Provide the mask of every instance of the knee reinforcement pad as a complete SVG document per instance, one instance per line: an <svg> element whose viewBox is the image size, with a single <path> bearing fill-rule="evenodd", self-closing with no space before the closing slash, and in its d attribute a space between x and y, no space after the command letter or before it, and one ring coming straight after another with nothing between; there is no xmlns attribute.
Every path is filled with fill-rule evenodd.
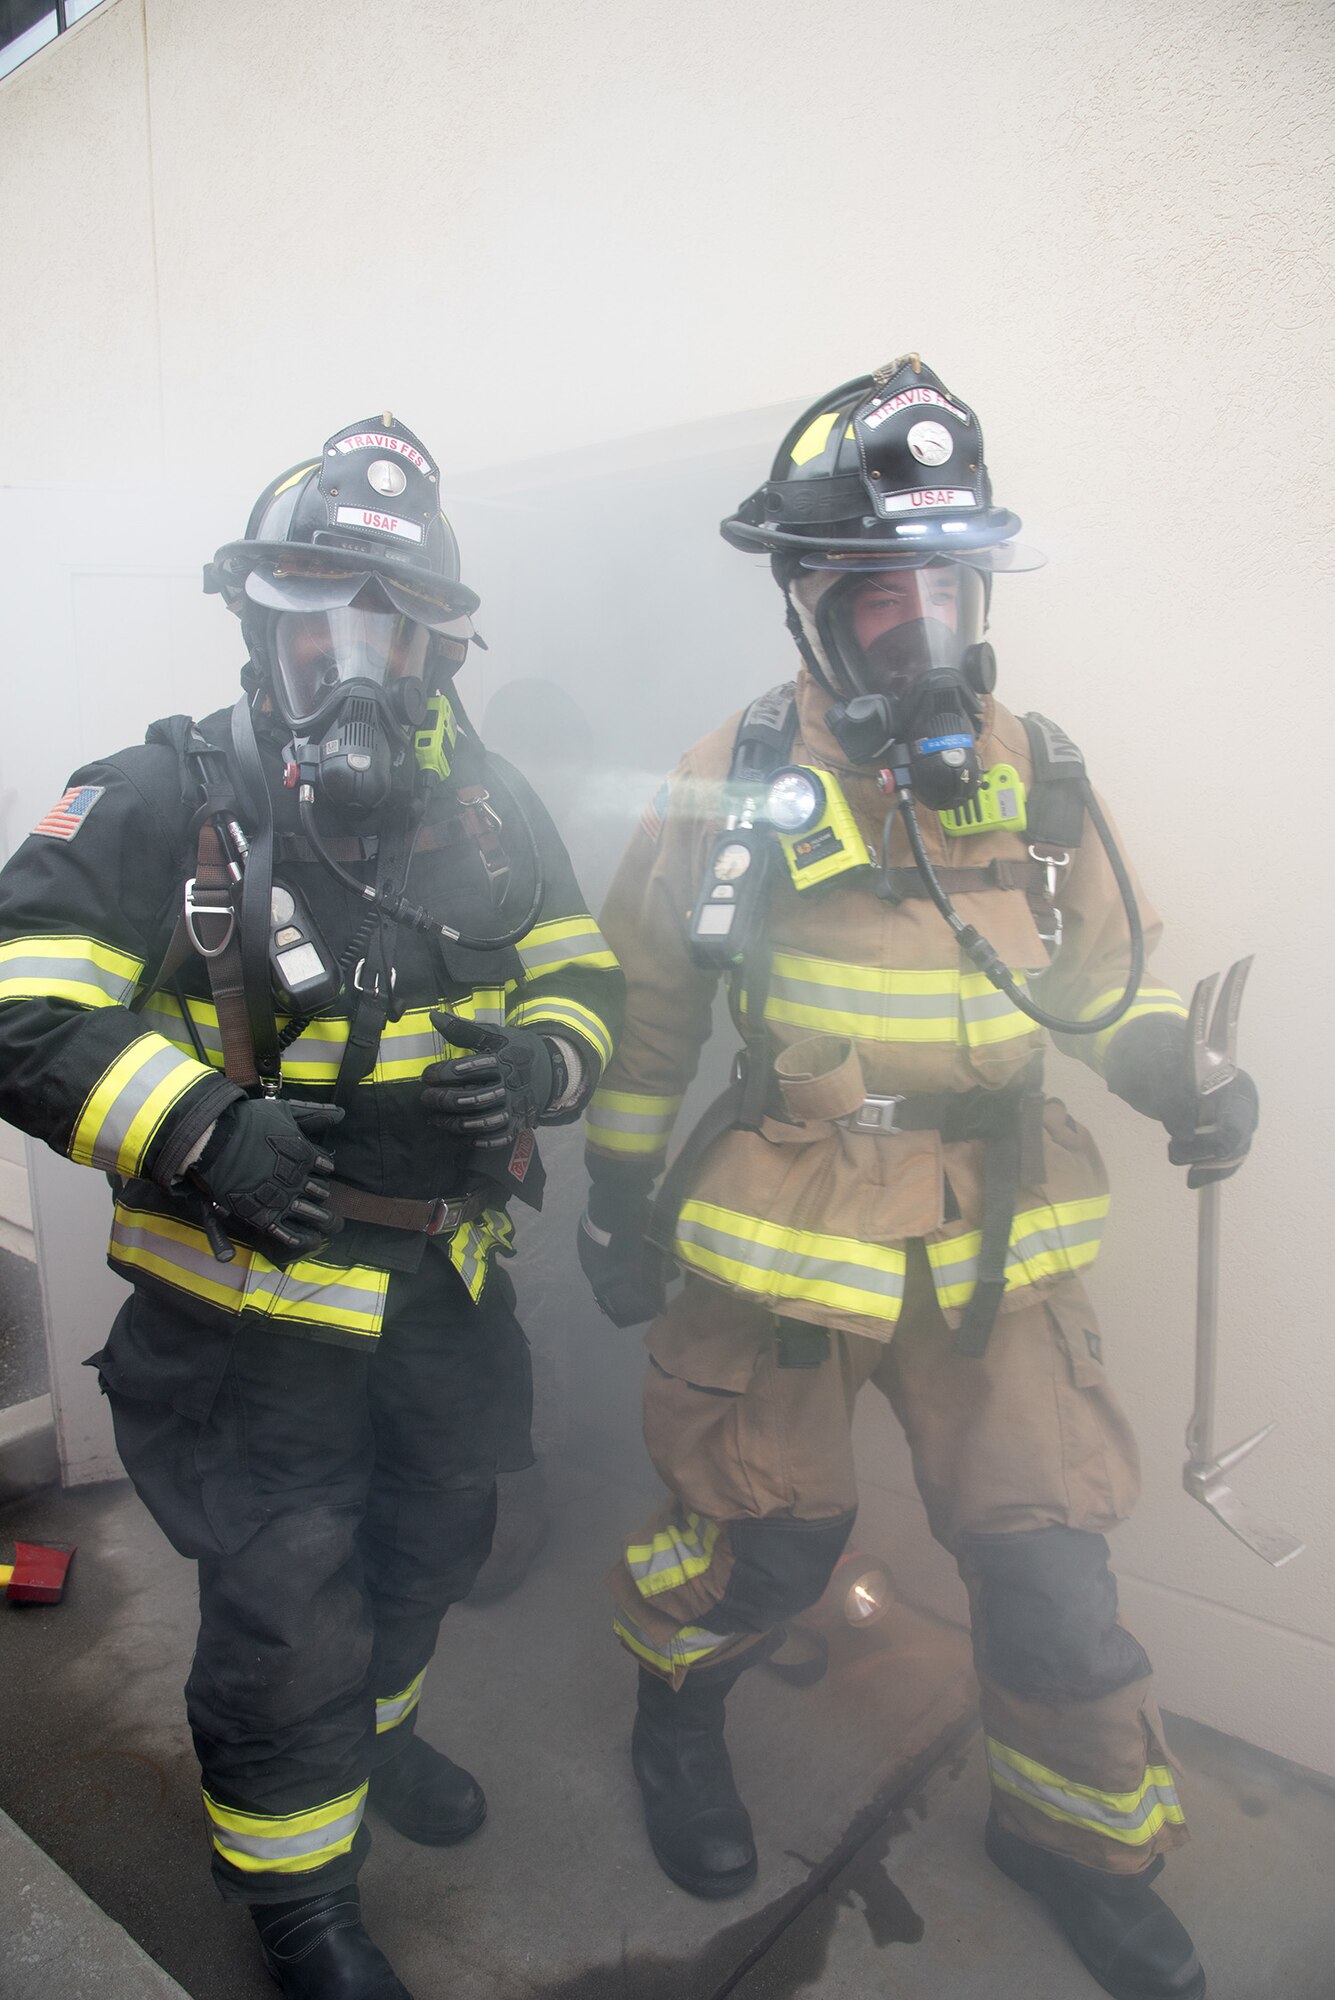
<svg viewBox="0 0 1335 2000"><path fill-rule="evenodd" d="M720 1602L709 1613L706 1621L712 1630L723 1632L763 1632L814 1604L825 1589L847 1541L855 1516L853 1511L825 1520L751 1519L729 1522L728 1531L735 1564Z"/></svg>
<svg viewBox="0 0 1335 2000"><path fill-rule="evenodd" d="M1117 1623L1117 1591L1107 1564L1108 1546L1102 1535L1056 1526L1008 1535L967 1535L962 1538L961 1563L973 1597L975 1650L980 1674L1013 1693L1035 1700L1096 1699L1151 1673L1151 1663L1137 1640Z"/></svg>

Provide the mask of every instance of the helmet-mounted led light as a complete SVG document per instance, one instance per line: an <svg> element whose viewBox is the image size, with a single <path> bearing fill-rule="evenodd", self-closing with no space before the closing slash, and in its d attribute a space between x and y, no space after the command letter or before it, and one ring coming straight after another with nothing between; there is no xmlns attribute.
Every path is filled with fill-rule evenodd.
<svg viewBox="0 0 1335 2000"><path fill-rule="evenodd" d="M768 794L766 816L777 831L786 835L794 835L805 831L819 820L825 804L825 790L818 777L806 768L793 766L775 773Z"/></svg>

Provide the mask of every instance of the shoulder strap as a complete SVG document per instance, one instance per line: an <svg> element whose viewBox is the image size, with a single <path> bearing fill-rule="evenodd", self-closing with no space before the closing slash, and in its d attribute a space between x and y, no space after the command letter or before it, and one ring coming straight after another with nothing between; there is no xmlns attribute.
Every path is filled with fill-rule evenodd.
<svg viewBox="0 0 1335 2000"><path fill-rule="evenodd" d="M729 775L732 780L765 779L788 761L796 731L797 716L795 682L786 682L752 701L742 715L735 737Z"/></svg>
<svg viewBox="0 0 1335 2000"><path fill-rule="evenodd" d="M1086 772L1083 754L1059 725L1035 711L1021 717L1027 736L1033 769L1026 811L1026 829L1031 843L1069 849L1080 845L1084 828Z"/></svg>

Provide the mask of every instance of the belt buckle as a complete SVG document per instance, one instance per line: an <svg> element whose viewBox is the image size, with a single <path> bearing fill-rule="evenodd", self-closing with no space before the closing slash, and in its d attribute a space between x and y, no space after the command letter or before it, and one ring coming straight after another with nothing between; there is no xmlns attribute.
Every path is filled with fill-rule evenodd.
<svg viewBox="0 0 1335 2000"><path fill-rule="evenodd" d="M894 1111L904 1100L902 1094L890 1096L868 1095L860 1106L845 1119L838 1121L848 1129L857 1132L891 1135L903 1130L894 1123Z"/></svg>
<svg viewBox="0 0 1335 2000"><path fill-rule="evenodd" d="M433 1204L432 1215L426 1226L425 1235L432 1237L445 1233L452 1234L460 1227L466 1198L436 1198Z"/></svg>

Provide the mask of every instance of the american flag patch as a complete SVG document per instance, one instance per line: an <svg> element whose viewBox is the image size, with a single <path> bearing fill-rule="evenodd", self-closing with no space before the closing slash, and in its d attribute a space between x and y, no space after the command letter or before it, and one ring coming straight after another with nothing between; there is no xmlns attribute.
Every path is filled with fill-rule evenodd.
<svg viewBox="0 0 1335 2000"><path fill-rule="evenodd" d="M34 834L45 835L67 841L73 839L96 802L104 794L105 786L75 786L69 788L33 829Z"/></svg>
<svg viewBox="0 0 1335 2000"><path fill-rule="evenodd" d="M669 781L665 780L639 815L639 824L653 842L657 842L661 834L664 820L669 806L670 790Z"/></svg>

